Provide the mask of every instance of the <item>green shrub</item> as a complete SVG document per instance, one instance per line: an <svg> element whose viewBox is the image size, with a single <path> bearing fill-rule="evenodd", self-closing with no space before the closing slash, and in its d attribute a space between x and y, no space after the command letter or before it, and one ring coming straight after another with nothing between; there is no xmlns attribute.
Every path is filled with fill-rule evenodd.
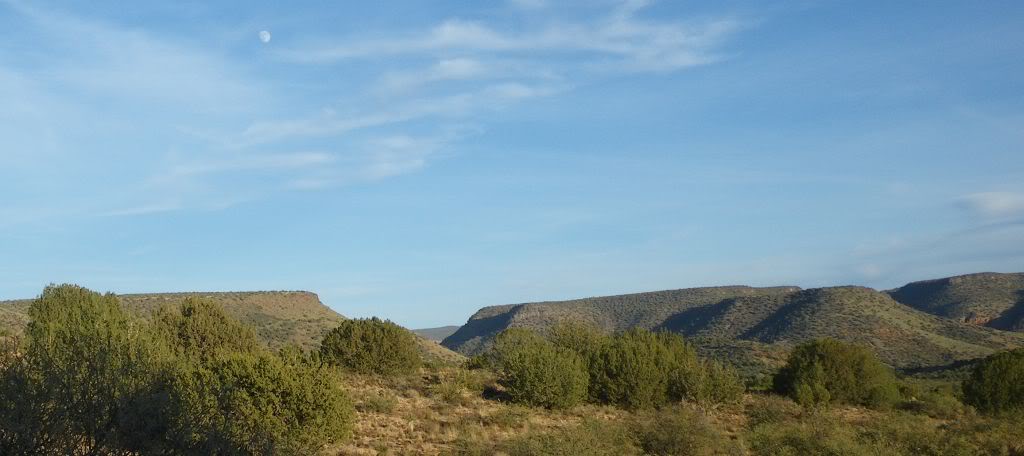
<svg viewBox="0 0 1024 456"><path fill-rule="evenodd" d="M138 415L131 407L140 404L132 399L147 390L166 354L144 334L143 322L130 318L114 295L101 295L73 285L47 286L29 308L30 321L22 354L4 368L0 380L0 400L0 454L110 452L131 439L120 425L126 416Z"/></svg>
<svg viewBox="0 0 1024 456"><path fill-rule="evenodd" d="M679 456L692 456L737 453L741 450L717 428L710 421L704 414L697 411L680 407L662 409L656 412L644 414L637 418L632 427L636 440L645 454L652 455Z"/></svg>
<svg viewBox="0 0 1024 456"><path fill-rule="evenodd" d="M251 331L224 331L243 327L229 319L220 321L221 309L196 302L181 307L179 314L167 309L151 324L129 317L113 294L103 296L74 285L49 286L30 308L30 320L22 353L0 370L0 454L306 454L345 436L351 426L351 409L335 376L295 351L283 351L279 357L252 343Z"/></svg>
<svg viewBox="0 0 1024 456"><path fill-rule="evenodd" d="M695 353L679 336L666 333L656 333L641 329L633 329L617 336L603 346L594 358L591 368L591 383L592 398L600 403L613 404L632 409L658 407L672 400L679 400L687 389L680 381L690 375L680 370L696 369L697 361Z"/></svg>
<svg viewBox="0 0 1024 456"><path fill-rule="evenodd" d="M252 328L241 323L228 315L218 303L203 298L189 297L177 307L165 307L158 310L153 319L153 328L158 335L170 343L179 355L192 359L209 360L219 354L236 352L249 353L262 348Z"/></svg>
<svg viewBox="0 0 1024 456"><path fill-rule="evenodd" d="M774 387L777 392L789 396L805 407L837 402L874 407L889 407L899 400L898 385L893 371L885 365L868 349L830 339L822 339L805 343L795 348L790 355L786 365L774 377Z"/></svg>
<svg viewBox="0 0 1024 456"><path fill-rule="evenodd" d="M352 406L339 386L339 379L329 370L302 360L286 360L265 352L251 354L237 353L223 355L202 366L194 366L179 371L172 385L172 407L171 432L175 448L183 452L205 454L310 454L326 443L343 440L350 432L353 419Z"/></svg>
<svg viewBox="0 0 1024 456"><path fill-rule="evenodd" d="M600 352L602 348L610 341L610 337L594 326L575 321L565 321L556 325L551 329L549 338L555 346L571 350L577 353L589 364L590 360Z"/></svg>
<svg viewBox="0 0 1024 456"><path fill-rule="evenodd" d="M621 424L591 419L577 427L544 434L530 434L504 442L498 448L501 452L510 456L553 456L576 455L601 456L625 456L641 454L627 428ZM497 450L484 454L497 454Z"/></svg>
<svg viewBox="0 0 1024 456"><path fill-rule="evenodd" d="M976 365L969 378L964 381L962 387L965 401L981 411L988 413L996 413L1024 409L1024 349L1000 352L987 357Z"/></svg>
<svg viewBox="0 0 1024 456"><path fill-rule="evenodd" d="M678 395L689 401L704 406L723 404L733 404L739 402L745 391L744 383L737 371L732 367L713 360L700 360L696 366L677 369L672 377L672 383L679 392Z"/></svg>
<svg viewBox="0 0 1024 456"><path fill-rule="evenodd" d="M320 354L322 360L350 371L362 373L390 375L414 372L421 364L420 352L415 336L409 331L389 321L372 318L370 319L355 319L343 321L338 327L328 332L321 343Z"/></svg>
<svg viewBox="0 0 1024 456"><path fill-rule="evenodd" d="M503 332L496 337L492 350L494 358L500 369L499 381L507 390L508 394L513 402L550 408L567 408L581 403L587 394L588 378L583 360L574 352L567 349L556 347L537 334L527 330L513 328Z"/></svg>

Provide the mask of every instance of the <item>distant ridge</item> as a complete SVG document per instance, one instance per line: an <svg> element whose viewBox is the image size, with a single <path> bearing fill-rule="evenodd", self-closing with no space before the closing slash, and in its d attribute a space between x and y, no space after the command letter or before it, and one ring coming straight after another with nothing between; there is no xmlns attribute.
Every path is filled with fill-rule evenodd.
<svg viewBox="0 0 1024 456"><path fill-rule="evenodd" d="M441 342L460 328L460 326L453 326L447 326L432 328L413 329L412 331L423 338L437 342Z"/></svg>
<svg viewBox="0 0 1024 456"><path fill-rule="evenodd" d="M759 361L777 364L782 353L794 344L819 337L831 337L871 346L887 363L900 368L921 368L946 365L987 355L997 350L1024 346L1024 334L983 327L927 313L896 301L889 294L868 288L848 286L802 290L797 287L756 288L739 286L673 290L552 302L544 302L485 307L472 316L465 326L443 341L443 345L468 356L481 352L498 332L510 327L523 327L543 331L560 322L570 320L587 322L607 331L620 331L635 327L672 331L685 335L704 352L739 359L746 363Z"/></svg>
<svg viewBox="0 0 1024 456"><path fill-rule="evenodd" d="M998 273L986 272L925 281L914 282L887 292L896 300L921 311L969 323L1003 330L1024 332L1024 273Z"/></svg>

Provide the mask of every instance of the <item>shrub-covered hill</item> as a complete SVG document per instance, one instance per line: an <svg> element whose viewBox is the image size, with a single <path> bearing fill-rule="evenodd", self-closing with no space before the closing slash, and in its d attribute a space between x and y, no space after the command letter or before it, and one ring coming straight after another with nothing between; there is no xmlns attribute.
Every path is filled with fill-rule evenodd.
<svg viewBox="0 0 1024 456"><path fill-rule="evenodd" d="M915 282L888 292L895 300L919 310L944 317L1003 330L1024 332L1024 273L979 273L934 280Z"/></svg>
<svg viewBox="0 0 1024 456"><path fill-rule="evenodd" d="M701 308L738 297L779 296L798 291L797 287L756 288L745 286L727 286L671 290L570 300L494 306L484 308L475 313L466 324L441 343L447 347L463 354L476 354L482 351L496 334L509 327L523 327L542 330L562 321L570 320L581 321L610 332L621 331L635 327L651 329L660 327L674 317L686 311Z"/></svg>
<svg viewBox="0 0 1024 456"><path fill-rule="evenodd" d="M344 317L322 304L315 293L301 291L262 291L258 292L200 292L178 293L134 294L119 295L123 306L145 317L163 306L180 304L185 298L192 296L208 298L220 303L230 315L254 327L259 337L271 347L276 348L291 343L307 348L313 348L326 332L338 324ZM28 321L27 309L32 300L0 301L0 325L11 332L19 333Z"/></svg>
<svg viewBox="0 0 1024 456"><path fill-rule="evenodd" d="M683 290L570 301L490 307L481 310L460 330L444 341L445 346L466 354L477 353L498 332L507 327L527 327L542 331L563 320L583 320L612 332L636 326L677 332L689 337L704 352L723 355L730 359L743 359L745 363L762 362L768 366L779 363L779 354L794 344L815 338L830 337L871 346L888 364L903 368L946 365L959 360L978 358L1000 349L1024 346L1024 337L1020 334L980 327L928 314L898 303L884 293L861 287L841 287L800 290L793 287L764 289L740 287Z"/></svg>

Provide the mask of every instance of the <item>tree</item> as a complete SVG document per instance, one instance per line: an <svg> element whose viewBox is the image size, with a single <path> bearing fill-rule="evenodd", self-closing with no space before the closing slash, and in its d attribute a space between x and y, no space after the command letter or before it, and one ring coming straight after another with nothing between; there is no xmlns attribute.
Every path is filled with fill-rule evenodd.
<svg viewBox="0 0 1024 456"><path fill-rule="evenodd" d="M261 351L253 353L240 352L220 354L207 364L188 366L177 372L171 386L170 424L169 437L177 452L193 454L226 454L295 455L314 454L324 443L342 440L350 434L354 412L351 404L339 386L340 380L329 370L300 358L283 359L268 352Z"/></svg>
<svg viewBox="0 0 1024 456"><path fill-rule="evenodd" d="M575 351L555 346L534 332L523 329L513 328L503 332L496 337L492 350L495 363L499 369L499 380L506 389L513 402L549 408L568 408L580 403L587 397L588 377L584 360Z"/></svg>
<svg viewBox="0 0 1024 456"><path fill-rule="evenodd" d="M867 348L830 339L819 339L797 346L790 355L785 366L778 372L773 380L775 391L788 396L805 406L819 405L837 402L880 408L891 406L899 399L898 384L892 369L885 365Z"/></svg>
<svg viewBox="0 0 1024 456"><path fill-rule="evenodd" d="M1001 352L992 355L979 362L974 368L970 376L963 383L963 392L965 401L982 411L989 413L996 413L1013 410L1024 409L1024 348Z"/></svg>
<svg viewBox="0 0 1024 456"><path fill-rule="evenodd" d="M674 371L679 369L684 359L695 356L678 335L658 334L642 329L633 329L615 337L600 350L591 366L592 399L602 403L614 404L631 409L640 409L660 406L670 401L670 383Z"/></svg>
<svg viewBox="0 0 1024 456"><path fill-rule="evenodd" d="M126 438L120 426L135 397L147 387L158 372L155 367L166 360L166 353L145 334L144 322L133 318L123 311L117 298L113 294L102 295L74 285L51 285L30 305L24 352L3 373L0 395L8 406L0 414L0 453L46 453L87 454L118 447Z"/></svg>
<svg viewBox="0 0 1024 456"><path fill-rule="evenodd" d="M209 360L219 353L232 352L242 352L247 353L256 351L262 347L252 328L230 317L219 304L210 300L194 297L189 297L177 307L166 307L159 309L153 319L153 328L178 354L190 358Z"/></svg>
<svg viewBox="0 0 1024 456"><path fill-rule="evenodd" d="M321 359L331 364L353 372L380 374L402 374L414 372L421 363L419 348L415 336L409 331L389 321L372 318L346 320L327 334L321 343L320 351Z"/></svg>

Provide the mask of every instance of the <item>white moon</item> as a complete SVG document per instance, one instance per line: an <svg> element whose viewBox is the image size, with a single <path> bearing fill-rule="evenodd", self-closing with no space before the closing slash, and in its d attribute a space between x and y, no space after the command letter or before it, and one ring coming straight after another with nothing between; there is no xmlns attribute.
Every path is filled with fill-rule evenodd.
<svg viewBox="0 0 1024 456"><path fill-rule="evenodd" d="M268 31L264 30L259 32L259 38L262 43L269 43L271 40L271 33Z"/></svg>

